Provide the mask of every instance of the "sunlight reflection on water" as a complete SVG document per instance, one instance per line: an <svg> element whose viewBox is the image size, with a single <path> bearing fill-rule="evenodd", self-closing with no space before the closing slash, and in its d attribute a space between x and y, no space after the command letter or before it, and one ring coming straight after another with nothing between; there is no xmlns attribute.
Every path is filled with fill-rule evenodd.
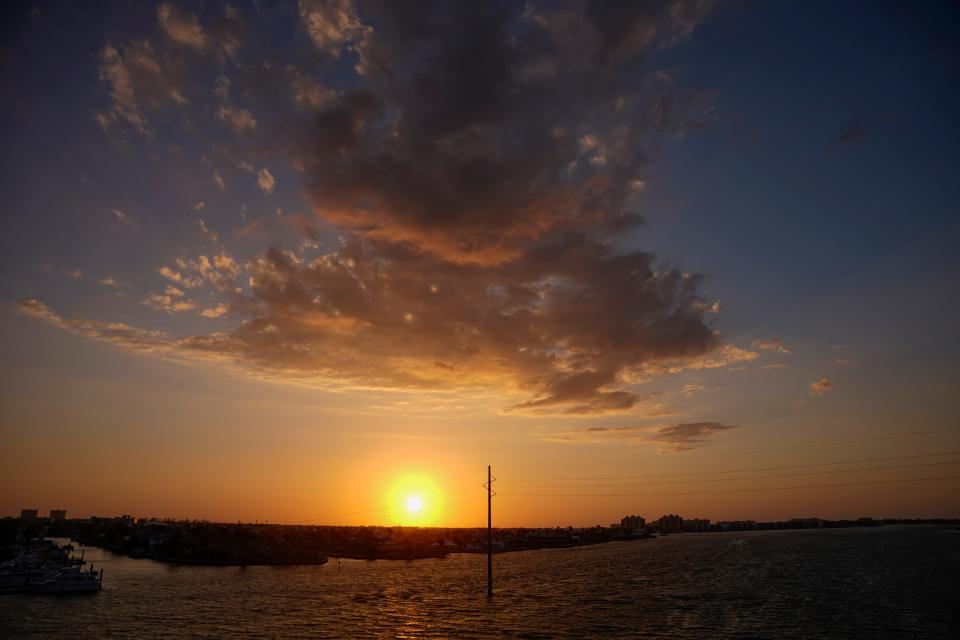
<svg viewBox="0 0 960 640"><path fill-rule="evenodd" d="M413 561L342 561L340 573L336 565L289 567L171 567L145 560L132 560L89 548L85 557L105 569L103 592L92 596L69 597L0 595L0 635L22 638L342 637L511 637L530 638L627 636L686 638L715 637L949 637L960 631L957 596L960 591L960 531L933 527L679 535L656 540L498 555L495 559L496 596L485 599L485 557L473 555Z"/></svg>

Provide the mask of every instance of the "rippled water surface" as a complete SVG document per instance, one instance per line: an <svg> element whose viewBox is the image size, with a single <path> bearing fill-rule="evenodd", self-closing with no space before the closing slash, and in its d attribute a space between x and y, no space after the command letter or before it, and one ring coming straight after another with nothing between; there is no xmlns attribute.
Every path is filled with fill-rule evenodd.
<svg viewBox="0 0 960 640"><path fill-rule="evenodd" d="M322 566L233 568L171 567L146 560L133 560L88 548L86 558L105 568L103 591L94 595L52 596L0 595L0 636L17 638L350 637L669 637L673 638L760 637L960 637L960 532L947 527L889 527L862 529L677 535L655 540L497 555L495 561L496 588L493 600L485 598L485 556L461 555L442 560L398 561L341 561Z"/></svg>

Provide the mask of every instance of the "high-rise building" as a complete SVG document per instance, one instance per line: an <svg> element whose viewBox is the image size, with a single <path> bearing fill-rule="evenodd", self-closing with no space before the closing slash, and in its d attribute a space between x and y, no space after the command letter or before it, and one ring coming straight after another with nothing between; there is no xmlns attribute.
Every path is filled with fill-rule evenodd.
<svg viewBox="0 0 960 640"><path fill-rule="evenodd" d="M646 525L645 520L643 517L635 515L630 515L622 518L620 525L622 531L629 533L637 531L644 530Z"/></svg>
<svg viewBox="0 0 960 640"><path fill-rule="evenodd" d="M659 531L662 533L673 533L682 532L684 529L684 521L681 516L674 514L668 514L661 517L658 522L659 526Z"/></svg>
<svg viewBox="0 0 960 640"><path fill-rule="evenodd" d="M20 515L21 520L35 520L38 516L38 509L22 509L21 512L21 517Z"/></svg>
<svg viewBox="0 0 960 640"><path fill-rule="evenodd" d="M49 517L51 521L64 521L66 518L66 509L51 509Z"/></svg>
<svg viewBox="0 0 960 640"><path fill-rule="evenodd" d="M694 518L692 519L687 519L683 520L683 530L689 532L704 532L710 530L710 519Z"/></svg>

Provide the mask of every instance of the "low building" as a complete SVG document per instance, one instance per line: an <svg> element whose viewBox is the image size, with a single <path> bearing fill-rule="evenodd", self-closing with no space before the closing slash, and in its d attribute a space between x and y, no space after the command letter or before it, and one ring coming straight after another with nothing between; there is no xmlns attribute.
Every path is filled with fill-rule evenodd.
<svg viewBox="0 0 960 640"><path fill-rule="evenodd" d="M790 525L795 528L822 528L824 525L824 520L820 518L811 517L813 518L792 518L790 521Z"/></svg>

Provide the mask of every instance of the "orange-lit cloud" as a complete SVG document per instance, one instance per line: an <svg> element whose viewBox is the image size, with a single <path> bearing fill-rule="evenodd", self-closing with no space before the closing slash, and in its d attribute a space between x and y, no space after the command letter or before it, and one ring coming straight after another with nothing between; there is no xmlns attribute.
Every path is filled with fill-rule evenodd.
<svg viewBox="0 0 960 640"><path fill-rule="evenodd" d="M771 339L767 340L759 339L752 342L752 347L766 351L772 351L787 355L791 355L791 350L786 347L779 336L775 336Z"/></svg>
<svg viewBox="0 0 960 640"><path fill-rule="evenodd" d="M199 98L213 103L203 116L224 121L240 143L255 139L301 177L316 219L296 214L285 218L313 244L331 223L342 233L340 249L307 259L300 250L268 249L242 266L235 262L203 219L196 222L212 251L159 268L167 288L147 293L143 303L167 312L195 310L208 319L231 314L240 321L233 329L208 335L176 336L147 333L149 348L181 356L232 361L268 376L308 379L327 386L403 389L491 388L504 396L503 409L519 413L577 415L629 412L645 397L638 387L653 378L689 369L716 368L757 358L757 353L723 344L711 321L720 308L701 295L702 277L661 266L653 255L621 242L643 221L632 200L645 183L646 148L651 133L678 133L702 125L710 109L704 94L679 92L668 74L654 72L644 64L647 54L689 36L710 4L677 2L651 7L599 3L579 12L570 8L458 3L443 11L419 13L423 21L403 19L407 9L395 3L301 2L298 14L315 56L338 58L346 48L357 55L355 83L340 92L325 88L306 67L261 59L268 53L239 41L236 10L204 24L184 9L162 4L156 15L165 39L104 48L100 69L112 101L107 117L150 137L153 119ZM116 340L101 322L63 319L33 300L22 308L71 330L105 340ZM278 188L272 171L240 163L266 195ZM213 71L201 82L187 61L201 58ZM260 217L235 234L242 239L260 225ZM133 328L120 340L142 349ZM282 74L248 71L273 66ZM251 64L225 65L247 55ZM223 192L223 178L215 171L214 184ZM213 300L199 303L202 288Z"/></svg>
<svg viewBox="0 0 960 640"><path fill-rule="evenodd" d="M175 42L192 47L199 48L205 47L207 43L207 37L199 23L197 17L191 13L169 3L162 3L157 10L158 20L165 33Z"/></svg>
<svg viewBox="0 0 960 640"><path fill-rule="evenodd" d="M821 396L833 389L834 385L828 378L822 378L822 379L815 381L810 384L810 394L814 396Z"/></svg>

